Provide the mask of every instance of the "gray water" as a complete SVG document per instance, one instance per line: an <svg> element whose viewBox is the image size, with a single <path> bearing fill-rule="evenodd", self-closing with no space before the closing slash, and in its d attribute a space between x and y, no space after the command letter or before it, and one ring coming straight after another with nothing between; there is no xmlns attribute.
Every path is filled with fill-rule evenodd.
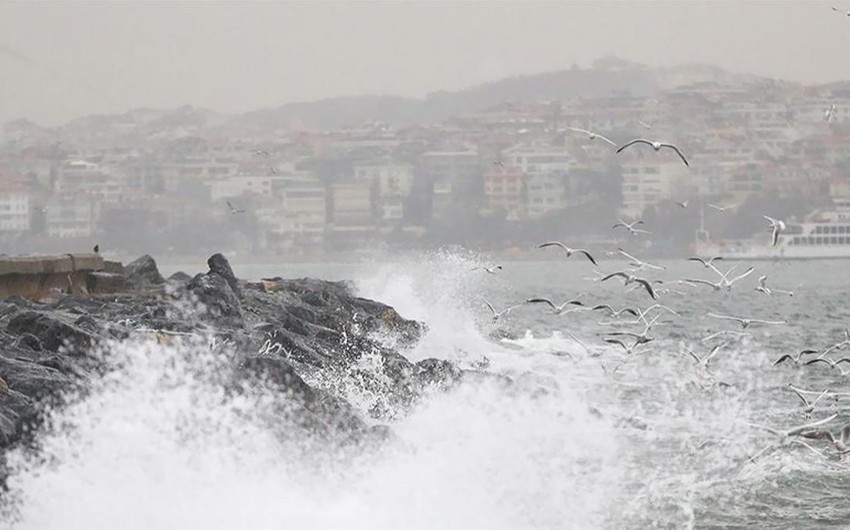
<svg viewBox="0 0 850 530"><path fill-rule="evenodd" d="M175 429L199 411L155 384L165 364L150 361L174 353L128 345L132 362L120 389L111 386L89 401L61 413L62 420L74 425L73 433L52 433L44 446L58 464L21 463L14 485L26 493L21 528L235 528L404 528L796 528L847 527L850 521L850 460L842 461L822 442L810 441L816 452L775 436L754 424L783 429L838 413L829 426L835 433L849 418L847 396L828 397L807 417L788 384L819 391L850 392L838 368L771 364L783 353L795 353L804 347L824 348L843 339L850 311L845 302L850 288L846 262L755 263L756 272L726 293L668 283L675 278L715 276L698 264L668 261L656 277L668 280L660 300L681 316L661 314L648 347L630 356L603 341L606 332L618 329L642 331L643 325L614 324L600 312L581 311L555 316L541 306L523 305L493 323L482 297L499 309L537 295L558 301L577 296L586 303L648 308L654 302L642 291L626 292L621 281L594 282L593 265L583 260L505 263L497 276L470 269L489 260L472 254L439 253L391 262L233 267L240 277L282 276L351 279L359 294L394 305L403 316L424 321L430 330L408 356L415 360L434 356L514 379L510 388L475 379L446 394L436 394L391 425L402 442L373 459L320 472L301 470L287 453L264 443L264 429L211 403L198 421L213 419L230 433L225 439L203 432L190 454L173 440L166 417L174 416ZM782 326L750 326L748 336L699 341L714 331L742 329L739 324L707 317L708 312L788 322ZM709 375L686 353L685 346L702 355L726 339L730 341L712 361ZM760 274L769 275L768 286L795 291L793 297L754 292ZM379 396L364 395L352 386L346 396L365 412ZM624 268L624 262L602 261L599 271ZM768 446L772 448L751 462L749 458Z"/></svg>

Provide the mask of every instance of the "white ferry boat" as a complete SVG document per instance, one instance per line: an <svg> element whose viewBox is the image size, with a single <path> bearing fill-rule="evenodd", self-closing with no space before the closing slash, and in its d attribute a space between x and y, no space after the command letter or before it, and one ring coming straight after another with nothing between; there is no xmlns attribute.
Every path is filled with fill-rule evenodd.
<svg viewBox="0 0 850 530"><path fill-rule="evenodd" d="M718 256L731 260L816 259L850 258L850 198L834 199L834 208L817 210L800 222L786 222L786 230L780 235L776 246L771 246L770 233L766 223L764 233L756 239L740 240L711 241L706 230L701 230L695 245L696 256L707 258Z"/></svg>

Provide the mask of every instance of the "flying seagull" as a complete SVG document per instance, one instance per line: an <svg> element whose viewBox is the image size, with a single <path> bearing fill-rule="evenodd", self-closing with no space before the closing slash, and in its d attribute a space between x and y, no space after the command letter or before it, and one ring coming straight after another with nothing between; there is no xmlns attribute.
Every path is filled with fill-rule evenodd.
<svg viewBox="0 0 850 530"><path fill-rule="evenodd" d="M706 260L699 257L692 257L687 259L687 261L696 261L701 263L705 268L709 268L713 263L715 261L723 260L723 256L716 256Z"/></svg>
<svg viewBox="0 0 850 530"><path fill-rule="evenodd" d="M761 275L758 280L758 286L754 290L761 292L767 295L772 295L771 289L766 286L767 275Z"/></svg>
<svg viewBox="0 0 850 530"><path fill-rule="evenodd" d="M496 265L492 267L490 267L482 266L471 269L472 271L479 270L483 270L489 274L496 274L497 270L502 270L502 266L500 265Z"/></svg>
<svg viewBox="0 0 850 530"><path fill-rule="evenodd" d="M652 129L652 126L644 121L638 120L638 123L645 128L649 130L650 129Z"/></svg>
<svg viewBox="0 0 850 530"><path fill-rule="evenodd" d="M850 443L850 424L846 424L841 430L837 439L832 432L825 430L819 430L807 431L800 433L800 436L809 439L815 439L826 440L830 442L839 454L842 459L846 453L850 452L848 449L848 443Z"/></svg>
<svg viewBox="0 0 850 530"><path fill-rule="evenodd" d="M492 318L493 322L495 322L504 315L508 314L514 308L518 307L518 305L514 305L502 310L497 312L492 305L492 304L485 299L482 299L485 304L492 313Z"/></svg>
<svg viewBox="0 0 850 530"><path fill-rule="evenodd" d="M599 280L603 282L613 277L622 277L625 281L624 285L628 286L633 283L637 283L643 286L647 292L653 299L657 299L657 295L652 287L651 283L647 280L643 278L637 277L627 272L619 271L610 274Z"/></svg>
<svg viewBox="0 0 850 530"><path fill-rule="evenodd" d="M745 318L740 317L732 316L721 315L713 313L708 313L707 316L720 319L731 320L737 321L741 324L743 329L745 329L753 324L776 325L782 325L787 323L784 321L770 321L757 319Z"/></svg>
<svg viewBox="0 0 850 530"><path fill-rule="evenodd" d="M691 357L706 371L710 371L708 365L710 361L719 351L721 349L729 344L728 341L721 344L714 346L709 353L702 358L698 357L690 348L686 347L685 348Z"/></svg>
<svg viewBox="0 0 850 530"><path fill-rule="evenodd" d="M731 291L734 283L746 277L754 271L754 267L751 266L748 270L731 280L727 278L728 274L732 272L735 267L733 267L724 274L712 266L710 267L721 276L717 282L712 282L708 280L700 279L687 279L681 280L687 283L704 285L712 287L713 290L718 291L725 287L727 291Z"/></svg>
<svg viewBox="0 0 850 530"><path fill-rule="evenodd" d="M226 203L229 208L231 212L231 214L245 213L246 210L242 209L238 209L233 206L230 201L226 201Z"/></svg>
<svg viewBox="0 0 850 530"><path fill-rule="evenodd" d="M819 353L819 350L805 349L797 353L796 357L790 354L785 354L783 355L773 363L773 367L787 360L791 360L794 364L798 364L803 356L806 355Z"/></svg>
<svg viewBox="0 0 850 530"><path fill-rule="evenodd" d="M714 209L721 212L725 212L725 211L733 208L735 206L729 205L725 206L721 206L710 203L705 204L710 208Z"/></svg>
<svg viewBox="0 0 850 530"><path fill-rule="evenodd" d="M646 268L658 270L666 270L666 266L660 266L651 264L643 261L625 252L622 248L618 248L617 252L631 261L629 264L635 267L638 271Z"/></svg>
<svg viewBox="0 0 850 530"><path fill-rule="evenodd" d="M538 249L554 246L561 248L564 252L566 257L569 258L574 253L579 253L585 255L587 259L595 265L597 265L596 261L590 253L585 249L571 248L558 241L551 241L549 242L545 242L537 246Z"/></svg>
<svg viewBox="0 0 850 530"><path fill-rule="evenodd" d="M525 302L530 304L537 303L544 303L548 305L552 308L554 314L558 315L567 312L568 306L571 305L579 306L583 306L583 303L577 300L569 300L560 304L556 304L551 300L547 298L528 298Z"/></svg>
<svg viewBox="0 0 850 530"><path fill-rule="evenodd" d="M611 229L615 229L621 226L625 228L633 235L640 233L646 234L650 234L650 232L640 229L633 228L637 225L642 225L645 223L641 220L637 220L630 223L625 222L621 219L618 219L618 223L614 224Z"/></svg>
<svg viewBox="0 0 850 530"><path fill-rule="evenodd" d="M637 144L645 144L650 146L657 152L664 148L672 149L677 153L686 166L689 166L688 161L677 146L671 143L647 140L648 139L638 138L630 141L618 148L616 152L619 153L631 146Z"/></svg>
<svg viewBox="0 0 850 530"><path fill-rule="evenodd" d="M677 200L676 204L683 209L688 207L689 201L690 200L684 200L686 201L678 202Z"/></svg>
<svg viewBox="0 0 850 530"><path fill-rule="evenodd" d="M846 357L835 360L830 359L822 357L818 357L818 358L808 361L803 364L808 365L820 362L828 365L832 368L836 368L840 363L845 362L850 363L850 358Z"/></svg>
<svg viewBox="0 0 850 530"><path fill-rule="evenodd" d="M658 319L662 315L658 314L650 321L645 323L644 331L640 333L622 331L606 333L607 335L614 336L629 336L636 339L637 344L647 343L655 340L647 335Z"/></svg>
<svg viewBox="0 0 850 530"><path fill-rule="evenodd" d="M763 429L779 437L783 441L788 438L811 430L815 427L825 424L833 420L839 415L834 414L833 415L811 423L797 426L785 431L783 431L762 425L750 424L749 425ZM747 460L751 462L775 445L771 444L763 448Z"/></svg>
<svg viewBox="0 0 850 530"><path fill-rule="evenodd" d="M774 219L765 215L764 218L768 220L772 229L772 246L776 246L778 242L778 238L781 233L786 229L785 223L781 220Z"/></svg>
<svg viewBox="0 0 850 530"><path fill-rule="evenodd" d="M639 316L638 312L634 309L628 307L618 310L614 310L611 306L606 304L593 306L592 310L596 311L599 310L607 310L612 318L619 318L620 315L624 313L629 313L638 318Z"/></svg>
<svg viewBox="0 0 850 530"><path fill-rule="evenodd" d="M567 129L577 132L583 133L587 135L590 140L594 140L594 139L598 138L606 142L611 145L616 147L616 143L615 143L606 137L602 135L595 133L585 129L571 127L567 127Z"/></svg>
<svg viewBox="0 0 850 530"><path fill-rule="evenodd" d="M814 411L814 409L818 402L823 398L828 395L829 391L828 389L823 390L813 401L810 401L792 385L789 385L790 389L803 401L804 407L803 411L805 414L809 414Z"/></svg>
<svg viewBox="0 0 850 530"><path fill-rule="evenodd" d="M616 344L620 346L624 351L628 355L635 353L636 348L649 341L642 342L637 338L632 345L628 345L623 341L618 339L612 338L605 338L604 342L612 344Z"/></svg>

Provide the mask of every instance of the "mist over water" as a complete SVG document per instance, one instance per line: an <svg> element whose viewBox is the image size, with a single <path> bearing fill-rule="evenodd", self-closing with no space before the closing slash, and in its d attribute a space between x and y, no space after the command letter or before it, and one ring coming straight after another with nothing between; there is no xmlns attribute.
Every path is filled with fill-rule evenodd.
<svg viewBox="0 0 850 530"><path fill-rule="evenodd" d="M434 356L485 369L492 377L471 377L449 392L435 392L390 424L397 437L378 449L337 450L269 421L264 391L225 395L219 377L230 360L201 342L184 344L114 343L106 347L118 366L87 394L53 414L36 455L12 453L15 528L163 528L470 529L749 526L799 527L840 522L850 516L845 462L794 445L780 448L747 465L746 460L774 439L751 423L783 428L807 421L787 383L807 388L841 388L842 380L828 370L768 369L781 350L797 351L808 341L830 342L847 319L827 312L850 292L849 282L823 279L837 272L837 264L766 265L779 285L797 277L807 282L794 299L752 299L749 284L733 294L667 295L664 301L683 315L658 327L652 349L627 357L600 340L602 315L583 311L554 317L537 307L523 306L495 324L480 299L483 295L498 308L542 293L557 299L585 291L585 302L648 306L645 296L588 280L588 265L572 263L507 263L499 276L471 270L487 260L446 251L399 263L361 267L355 281L359 294L391 303L403 316L422 320L430 327L424 339L405 354L416 360ZM709 347L698 342L707 329L733 329L703 317L710 310L787 319L793 327L752 330L752 336L733 342L718 356L711 375L701 372L682 348L685 343L703 356ZM846 412L846 401L833 399L825 411ZM352 400L366 418L370 400ZM494 339L488 335L497 329L508 338Z"/></svg>

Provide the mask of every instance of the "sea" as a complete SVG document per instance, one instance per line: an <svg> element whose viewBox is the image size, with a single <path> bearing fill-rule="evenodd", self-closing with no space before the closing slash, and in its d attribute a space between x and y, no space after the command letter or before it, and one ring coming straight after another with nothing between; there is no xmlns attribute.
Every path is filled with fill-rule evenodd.
<svg viewBox="0 0 850 530"><path fill-rule="evenodd" d="M225 396L210 376L222 360L192 347L130 342L109 344L110 354L124 360L86 395L52 412L37 453L10 453L12 473L4 526L17 529L281 529L350 530L742 528L850 528L850 458L844 460L824 441L781 436L780 432L835 415L824 427L836 433L850 420L850 385L843 373L849 366L773 364L782 354L826 348L843 340L850 321L850 270L846 261L738 263L735 273L756 269L727 292L677 282L688 277L715 280L717 275L700 264L677 259L637 273L653 280L663 307L649 311L651 341L631 353L605 339L613 332L643 333L646 326L627 313L616 319L600 311L580 310L557 315L543 304L523 304L529 297L646 309L655 303L642 288L631 290L618 277L600 283L601 274L626 269L625 261L600 258L598 268L580 256L536 262L500 262L486 255L456 249L347 263L233 264L238 277L311 277L349 281L358 295L391 304L402 316L424 322L429 330L418 344L403 353L413 361L437 357L494 377L472 377L449 391L434 392L388 423L396 436L379 449L341 456L311 439L281 438L258 414L263 396ZM368 420L370 407L383 398L352 385L336 387ZM708 313L784 322L746 327ZM791 384L812 401L825 389L830 391L808 413ZM203 270L200 263L164 265L163 272ZM769 295L754 290L763 274L769 287L794 292ZM518 305L494 322L485 300L498 310ZM498 263L504 267L494 275L477 268ZM720 345L705 368L692 357L703 358ZM721 271L736 264L718 261Z"/></svg>

